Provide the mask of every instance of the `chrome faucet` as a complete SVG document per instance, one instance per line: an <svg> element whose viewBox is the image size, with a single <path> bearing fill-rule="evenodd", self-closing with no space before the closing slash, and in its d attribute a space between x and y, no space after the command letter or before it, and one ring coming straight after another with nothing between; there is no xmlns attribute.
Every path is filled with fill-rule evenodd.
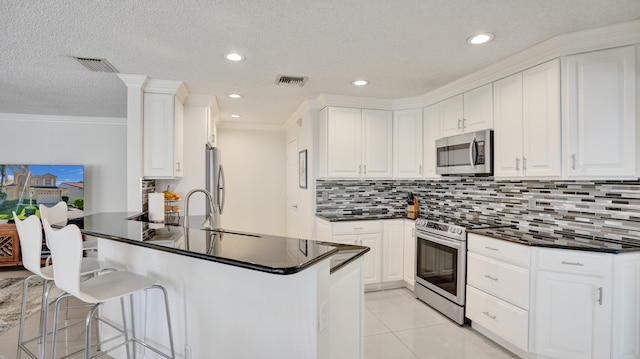
<svg viewBox="0 0 640 359"><path fill-rule="evenodd" d="M186 194L185 201L185 216L184 225L183 225L185 229L189 229L189 200L192 194L199 192L203 193L207 198L209 202L209 205L211 209L209 217L204 219L206 220L202 223L202 227L206 229L213 229L212 227L214 224L214 216L215 210L213 197L211 193L204 189L193 189ZM207 225L207 221L210 223Z"/></svg>

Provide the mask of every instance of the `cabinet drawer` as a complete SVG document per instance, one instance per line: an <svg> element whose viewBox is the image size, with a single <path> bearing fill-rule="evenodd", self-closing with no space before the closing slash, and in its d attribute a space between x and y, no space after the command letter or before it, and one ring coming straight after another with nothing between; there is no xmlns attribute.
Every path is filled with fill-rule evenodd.
<svg viewBox="0 0 640 359"><path fill-rule="evenodd" d="M381 233L381 221L348 221L346 222L338 222L333 224L333 235L350 234L373 233Z"/></svg>
<svg viewBox="0 0 640 359"><path fill-rule="evenodd" d="M583 275L602 276L606 275L611 269L612 262L611 255L599 253L592 253L576 250L538 248L537 251L537 263L538 269L558 272L571 273Z"/></svg>
<svg viewBox="0 0 640 359"><path fill-rule="evenodd" d="M525 309L529 309L529 294L530 282L528 269L497 261L475 253L469 253L468 258L467 279L467 283L475 287L493 295L510 303Z"/></svg>
<svg viewBox="0 0 640 359"><path fill-rule="evenodd" d="M524 267L529 269L530 263L530 247L526 245L523 245L472 233L469 233L467 243L469 251L475 252L495 259Z"/></svg>
<svg viewBox="0 0 640 359"><path fill-rule="evenodd" d="M467 286L466 317L509 342L524 351L528 351L528 311L512 305L480 290Z"/></svg>

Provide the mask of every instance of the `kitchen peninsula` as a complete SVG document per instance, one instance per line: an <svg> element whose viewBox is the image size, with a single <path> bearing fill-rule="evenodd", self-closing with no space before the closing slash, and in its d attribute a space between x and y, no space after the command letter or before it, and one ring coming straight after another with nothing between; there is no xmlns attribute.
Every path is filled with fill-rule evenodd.
<svg viewBox="0 0 640 359"><path fill-rule="evenodd" d="M291 238L217 230L203 230L197 226L203 218L191 218L192 227L188 230L177 226L164 226L142 221L130 212L92 214L84 217L78 224L84 234L99 238L99 257L112 265L156 278L169 292L175 346L178 357L191 358L217 357L224 358L362 358L363 297L362 258L368 247L343 245ZM150 310L143 326L142 316L137 316L136 328L146 328L146 337L161 347L167 347L168 340L154 313L160 300L149 293ZM116 305L103 309L103 315L117 319L119 310ZM105 326L100 335L110 335Z"/></svg>

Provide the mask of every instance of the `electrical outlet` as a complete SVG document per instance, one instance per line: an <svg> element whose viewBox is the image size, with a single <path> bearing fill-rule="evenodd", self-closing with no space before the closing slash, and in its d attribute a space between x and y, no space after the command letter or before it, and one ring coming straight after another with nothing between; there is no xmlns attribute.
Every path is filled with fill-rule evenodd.
<svg viewBox="0 0 640 359"><path fill-rule="evenodd" d="M536 209L537 207L537 200L534 198L529 198L528 201L528 209Z"/></svg>
<svg viewBox="0 0 640 359"><path fill-rule="evenodd" d="M326 301L325 303L321 304L320 308L319 319L319 332L323 332L328 327L329 317L329 305Z"/></svg>

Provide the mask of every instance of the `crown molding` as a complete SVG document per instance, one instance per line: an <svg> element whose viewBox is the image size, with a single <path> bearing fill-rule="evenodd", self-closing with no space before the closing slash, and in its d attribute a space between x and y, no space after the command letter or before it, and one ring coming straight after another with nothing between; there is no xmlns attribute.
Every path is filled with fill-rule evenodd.
<svg viewBox="0 0 640 359"><path fill-rule="evenodd" d="M174 94L183 104L189 93L189 92L184 82L180 81L165 80L155 79L149 79L145 87L144 88L144 92L149 93L170 94Z"/></svg>
<svg viewBox="0 0 640 359"><path fill-rule="evenodd" d="M140 88L144 87L149 79L148 77L144 75L124 74L117 74L118 77L124 82L127 87L136 87Z"/></svg>
<svg viewBox="0 0 640 359"><path fill-rule="evenodd" d="M321 108L319 105L317 100L305 100L294 112L287 120L283 125L286 130L292 127L297 126L297 121L306 113L310 112L314 110L318 110Z"/></svg>
<svg viewBox="0 0 640 359"><path fill-rule="evenodd" d="M287 129L282 125L275 125L261 124L242 122L235 122L221 121L217 126L218 129L228 129L245 130L258 131L279 132L283 132Z"/></svg>
<svg viewBox="0 0 640 359"><path fill-rule="evenodd" d="M205 107L211 107L215 106L217 109L217 99L215 95L202 94L198 94L190 93L184 102L184 106Z"/></svg>
<svg viewBox="0 0 640 359"><path fill-rule="evenodd" d="M328 106L332 106L351 107L373 109L388 110L392 110L393 101L386 99L353 96L330 94L320 94L316 100L320 108Z"/></svg>
<svg viewBox="0 0 640 359"><path fill-rule="evenodd" d="M420 97L424 107L519 72L556 58L573 54L622 46L632 45L640 43L640 19L632 21L573 33L558 35L495 63L457 80L440 87Z"/></svg>
<svg viewBox="0 0 640 359"><path fill-rule="evenodd" d="M63 123L101 124L127 124L127 118L109 117L96 117L74 116L43 115L33 114L0 113L0 121L29 121L40 122Z"/></svg>

